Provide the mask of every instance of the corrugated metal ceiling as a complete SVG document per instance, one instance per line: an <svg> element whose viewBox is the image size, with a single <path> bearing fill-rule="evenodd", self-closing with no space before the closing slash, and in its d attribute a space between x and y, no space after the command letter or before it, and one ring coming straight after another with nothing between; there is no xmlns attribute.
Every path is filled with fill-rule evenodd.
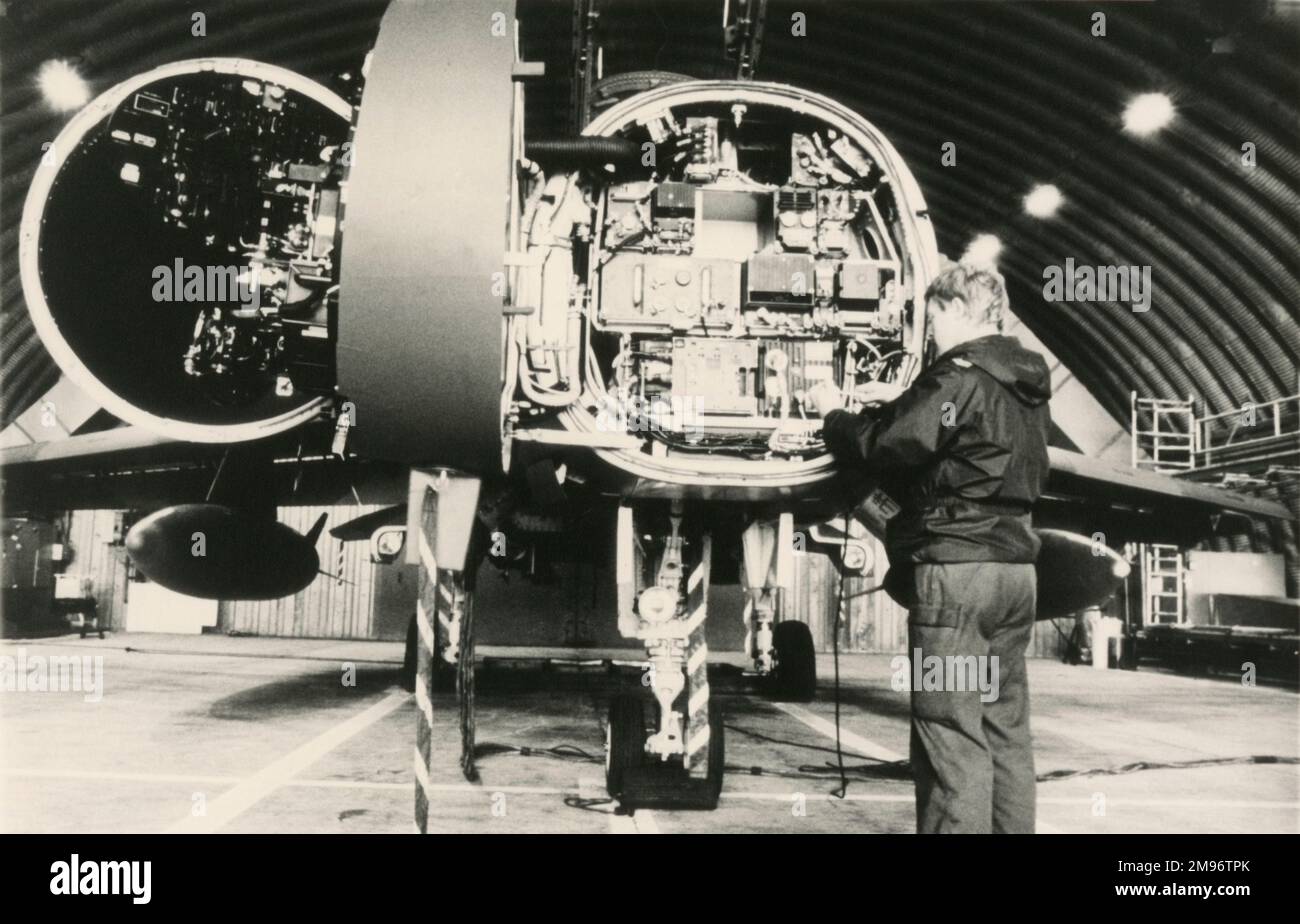
<svg viewBox="0 0 1300 924"><path fill-rule="evenodd" d="M1213 412L1297 392L1300 208L1299 105L1300 7L1269 2L1117 4L1021 3L811 2L772 0L757 76L823 91L863 113L888 133L915 170L929 202L943 251L958 256L977 233L998 235L1015 310L1114 414L1125 420L1130 388L1149 396L1201 398ZM27 320L17 269L17 230L22 201L45 142L56 135L65 118L47 111L34 87L35 70L48 58L70 59L98 92L143 69L189 56L234 55L280 64L327 83L341 70L358 66L376 31L384 0L223 0L206 3L207 38L190 36L192 4L161 0L97 3L10 0L0 24L3 58L0 262L5 422L36 399L58 376ZM699 76L724 76L732 71L721 50L721 2L605 2L599 4L605 72L658 68ZM521 2L526 57L548 60L548 83L531 97L530 121L559 135L568 124L569 7L565 2ZM1081 264L1150 265L1155 293L1152 310L1140 314L1118 304L1051 304L1042 298L1043 269L1069 257ZM1134 93L1167 92L1178 111L1174 123L1152 139L1138 140L1121 131L1120 113ZM1052 219L1026 216L1020 202L1034 183L1057 184L1067 202ZM957 165L940 164L942 145L956 143ZM1097 9L1108 16L1104 38L1090 31ZM790 34L793 14L806 15L806 37ZM1257 166L1242 165L1242 144L1255 144Z"/></svg>

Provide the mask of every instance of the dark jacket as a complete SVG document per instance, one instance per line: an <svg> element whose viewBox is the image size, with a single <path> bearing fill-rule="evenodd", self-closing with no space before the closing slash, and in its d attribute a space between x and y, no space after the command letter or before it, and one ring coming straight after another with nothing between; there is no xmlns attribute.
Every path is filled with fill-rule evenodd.
<svg viewBox="0 0 1300 924"><path fill-rule="evenodd" d="M826 416L823 429L827 445L844 464L862 466L903 509L888 522L886 544L891 563L987 561L1033 563L1040 543L1030 527L1029 509L1043 491L1048 473L1047 437L1049 422L1050 375L1045 360L1009 336L993 335L962 343L933 362L898 399L878 411L857 414L837 409Z"/></svg>

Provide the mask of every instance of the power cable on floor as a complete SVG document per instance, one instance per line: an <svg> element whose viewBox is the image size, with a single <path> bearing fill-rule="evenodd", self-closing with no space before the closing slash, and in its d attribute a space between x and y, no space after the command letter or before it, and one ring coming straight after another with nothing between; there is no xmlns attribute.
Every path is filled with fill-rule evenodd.
<svg viewBox="0 0 1300 924"><path fill-rule="evenodd" d="M1171 762L1137 761L1117 767L1079 770L1059 770L1039 775L1036 780L1044 782L1087 776L1106 775L1120 775L1146 770L1169 769L1187 769L1214 766L1255 764L1300 764L1300 758L1271 755L1253 755L1249 756L1225 758L1210 758Z"/></svg>
<svg viewBox="0 0 1300 924"><path fill-rule="evenodd" d="M476 757L492 756L494 754L511 754L523 757L548 757L560 760L604 764L604 758L571 744L562 744L550 747L536 747L495 743L483 743L476 746Z"/></svg>
<svg viewBox="0 0 1300 924"><path fill-rule="evenodd" d="M1205 767L1235 765L1300 765L1300 758L1274 755L1251 755L1242 757L1210 758L1166 762L1154 761L1137 761L1116 767L1080 769L1063 769L1040 774L1036 778L1037 782L1052 782L1074 778L1104 775L1124 775L1141 771L1169 769L1193 769ZM904 759L890 762L879 761L866 764L841 766L829 762L819 765L800 765L798 775L826 778L845 773L854 775L861 780L878 779L908 781L912 779L910 761ZM741 768L737 771L749 775L765 775L788 776L787 772L767 770L761 767Z"/></svg>
<svg viewBox="0 0 1300 924"><path fill-rule="evenodd" d="M599 798L586 798L578 796L568 796L563 800L566 807L596 812L600 814L609 814L601 809L604 807L616 805L615 800L607 797Z"/></svg>
<svg viewBox="0 0 1300 924"><path fill-rule="evenodd" d="M839 645L839 635L845 602L844 592L846 566L849 536L849 518L853 511L847 508L844 515L844 529L838 573L837 600L833 630L834 701L835 750L840 782L840 786L831 793L836 797L842 799L846 796L849 783L845 770L841 738L841 711Z"/></svg>
<svg viewBox="0 0 1300 924"><path fill-rule="evenodd" d="M814 780L838 779L841 785L830 793L837 798L845 798L848 782L886 781L911 782L910 760L887 761L865 758L869 763L844 765L842 750L776 738L736 726L726 725L727 729L770 743L836 754L837 762L799 765L795 770L760 766L727 764L724 771L729 775ZM1213 766L1267 764L1290 765L1300 764L1300 758L1274 755L1252 755L1243 757L1198 759L1172 762L1138 761L1116 767L1053 771L1036 776L1037 782L1053 782L1066 779L1102 775L1123 775L1140 771L1166 769L1191 769ZM538 757L598 764L604 763L602 757L575 745L565 743L545 748L505 744L483 743L476 750L476 757L507 753L523 757ZM564 800L568 807L596 810L612 801L604 798L590 799L571 797Z"/></svg>

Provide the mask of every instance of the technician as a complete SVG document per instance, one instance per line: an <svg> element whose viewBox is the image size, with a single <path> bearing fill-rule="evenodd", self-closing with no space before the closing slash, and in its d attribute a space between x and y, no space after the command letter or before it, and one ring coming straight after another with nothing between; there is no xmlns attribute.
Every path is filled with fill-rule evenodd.
<svg viewBox="0 0 1300 924"><path fill-rule="evenodd" d="M928 334L940 356L906 389L880 381L857 388L856 395L866 408L858 414L843 409L844 397L831 385L821 385L809 395L824 420L824 439L842 466L870 476L902 509L887 524L885 543L891 567L885 589L909 611L909 658L936 656L959 671L944 671L948 681L971 663L996 672L997 697L987 703L972 683L950 683L954 689L913 690L910 753L916 793L917 829L921 833L1035 832L1035 774L1031 743L1025 652L1035 620L1037 538L1030 526L1030 509L1044 488L1048 469L1050 373L1043 358L1000 332L1008 304L1003 278L992 269L954 264L933 280L926 293Z"/></svg>

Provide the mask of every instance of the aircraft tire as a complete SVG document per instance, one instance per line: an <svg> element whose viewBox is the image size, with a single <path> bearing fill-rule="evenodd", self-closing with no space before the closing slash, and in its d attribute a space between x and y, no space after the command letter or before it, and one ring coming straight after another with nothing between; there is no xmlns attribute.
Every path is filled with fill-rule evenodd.
<svg viewBox="0 0 1300 924"><path fill-rule="evenodd" d="M725 770L725 735L724 718L720 702L714 697L709 704L709 716L710 736L707 775L698 785L701 802L699 808L706 810L716 809L723 786Z"/></svg>
<svg viewBox="0 0 1300 924"><path fill-rule="evenodd" d="M644 757L644 709L640 696L618 697L612 704L607 769L607 784L610 794L625 812L652 808L676 810L715 810L719 802L725 775L725 733L721 703L712 700L709 709L710 738L706 774L702 777L692 777L678 760L664 762ZM621 713L616 721L615 712Z"/></svg>
<svg viewBox="0 0 1300 924"><path fill-rule="evenodd" d="M815 698L817 680L815 649L810 629L806 623L790 620L777 623L773 632L776 665L771 675L771 694L775 700L796 702L809 702Z"/></svg>
<svg viewBox="0 0 1300 924"><path fill-rule="evenodd" d="M608 720L606 754L606 775L607 789L611 798L623 802L627 794L625 788L628 769L640 767L644 762L644 752L646 737L644 700L637 694L618 694L611 700Z"/></svg>

